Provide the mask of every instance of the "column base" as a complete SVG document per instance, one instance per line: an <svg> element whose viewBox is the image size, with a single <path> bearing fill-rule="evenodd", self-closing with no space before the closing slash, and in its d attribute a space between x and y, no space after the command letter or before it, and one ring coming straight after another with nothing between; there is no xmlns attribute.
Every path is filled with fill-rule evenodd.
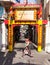
<svg viewBox="0 0 50 65"><path fill-rule="evenodd" d="M6 52L6 47L2 47L1 52Z"/></svg>
<svg viewBox="0 0 50 65"><path fill-rule="evenodd" d="M41 46L38 46L38 52L41 52L42 51Z"/></svg>
<svg viewBox="0 0 50 65"><path fill-rule="evenodd" d="M13 50L12 45L9 45L9 51L12 52Z"/></svg>

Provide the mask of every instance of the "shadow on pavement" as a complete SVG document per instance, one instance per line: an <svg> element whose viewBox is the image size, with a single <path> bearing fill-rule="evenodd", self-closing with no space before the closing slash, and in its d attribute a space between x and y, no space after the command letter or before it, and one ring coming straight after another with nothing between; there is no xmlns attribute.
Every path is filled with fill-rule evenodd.
<svg viewBox="0 0 50 65"><path fill-rule="evenodd" d="M37 64L25 63L19 63L15 64L12 65L37 65ZM39 65L39 64L38 63L38 65Z"/></svg>
<svg viewBox="0 0 50 65"><path fill-rule="evenodd" d="M13 57L14 59L16 54L18 54L14 51L12 52L8 52L4 58L4 54L6 53L0 53L0 65L40 65L38 64L31 64L30 62L26 63L20 62L19 60L19 63L17 63L13 64ZM19 59L14 60L17 61Z"/></svg>
<svg viewBox="0 0 50 65"><path fill-rule="evenodd" d="M12 65L13 58L15 57L15 54L18 54L14 51L12 52L8 52L4 58L4 55L5 53L0 52L0 65Z"/></svg>
<svg viewBox="0 0 50 65"><path fill-rule="evenodd" d="M13 59L15 56L15 54L17 54L14 50L13 52L9 52L7 53L5 65L12 65Z"/></svg>
<svg viewBox="0 0 50 65"><path fill-rule="evenodd" d="M0 65L2 65L3 62L5 58L4 55L6 53L0 52Z"/></svg>

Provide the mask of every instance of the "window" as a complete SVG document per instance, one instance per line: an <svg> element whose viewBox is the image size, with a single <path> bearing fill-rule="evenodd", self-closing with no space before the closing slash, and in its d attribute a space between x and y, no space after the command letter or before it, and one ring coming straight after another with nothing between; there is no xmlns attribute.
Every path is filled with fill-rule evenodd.
<svg viewBox="0 0 50 65"><path fill-rule="evenodd" d="M0 17L2 17L4 10L4 8L2 7L0 7Z"/></svg>

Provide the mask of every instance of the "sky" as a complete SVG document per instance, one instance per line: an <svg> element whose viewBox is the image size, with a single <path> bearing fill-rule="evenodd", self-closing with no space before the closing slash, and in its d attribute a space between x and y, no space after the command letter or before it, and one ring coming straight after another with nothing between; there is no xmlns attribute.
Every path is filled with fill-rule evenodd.
<svg viewBox="0 0 50 65"><path fill-rule="evenodd" d="M37 0L28 0L28 3L36 3ZM20 0L21 3L25 2L23 1L25 0Z"/></svg>

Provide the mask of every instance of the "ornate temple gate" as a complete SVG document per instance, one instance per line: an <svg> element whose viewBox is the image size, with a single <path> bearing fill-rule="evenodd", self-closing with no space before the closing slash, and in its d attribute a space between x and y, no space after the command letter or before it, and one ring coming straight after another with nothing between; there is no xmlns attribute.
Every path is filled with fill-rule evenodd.
<svg viewBox="0 0 50 65"><path fill-rule="evenodd" d="M13 26L15 25L19 25L24 24L22 25L27 24L25 25L29 24L27 25L34 25L32 26L37 25L38 39L38 49L36 50L41 51L42 49L42 23L43 25L41 18L40 20L40 15L42 15L42 12L41 14L42 10L41 11L39 14L38 13L40 10L40 5L30 5L32 6L26 5L28 6L23 7L25 6L19 6L15 7L14 5L12 8L13 13L12 17L15 19L10 20L9 18L8 31L8 39L9 47L9 51L12 51L13 49ZM10 17L11 17L12 16L10 16Z"/></svg>

